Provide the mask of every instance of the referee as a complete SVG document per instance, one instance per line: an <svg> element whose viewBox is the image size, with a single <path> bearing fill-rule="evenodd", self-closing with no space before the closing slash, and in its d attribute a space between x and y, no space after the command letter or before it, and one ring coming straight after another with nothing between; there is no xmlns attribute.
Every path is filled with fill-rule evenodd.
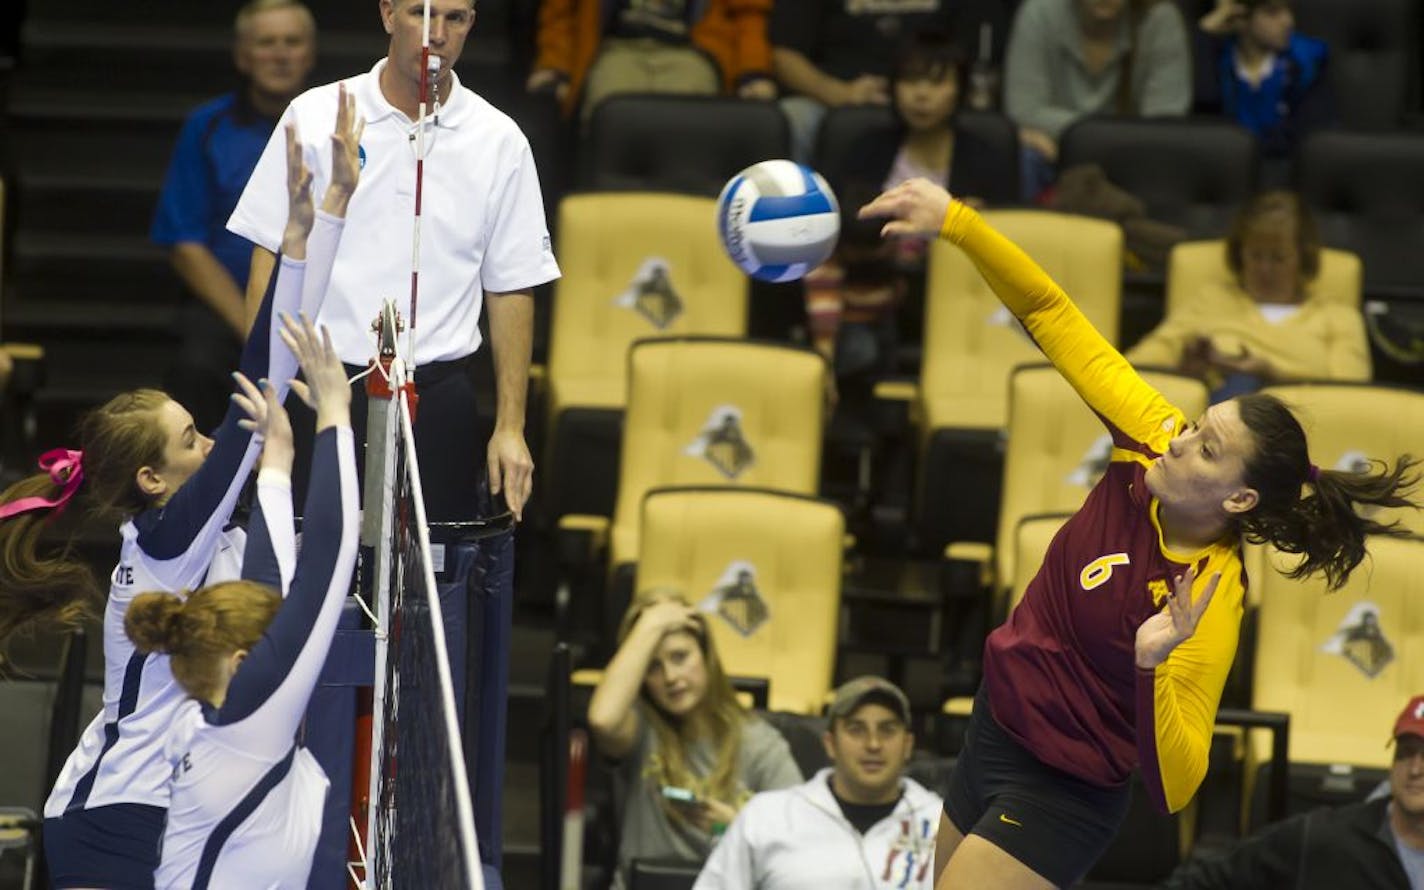
<svg viewBox="0 0 1424 890"><path fill-rule="evenodd" d="M533 288L560 275L547 231L538 179L527 139L512 120L461 84L452 69L475 22L474 0L431 0L430 53L441 62L431 98L439 100L439 115L426 121L418 312L415 322L415 359L420 399L415 430L428 518L432 521L466 520L477 514L482 436L471 376L471 357L481 345L479 314L486 305L496 379L495 422L485 452L491 494L501 493L518 519L532 489L533 462L523 434L533 323ZM390 39L388 54L369 71L345 82L367 124L362 139L362 187L353 198L326 299L317 320L329 328L340 357L354 374L376 353L371 325L384 301L392 298L409 324L411 236L416 190L415 138L420 84L423 0L382 0L379 11ZM282 144L278 139L268 144L227 226L255 244L246 299L250 318L271 269L285 216ZM336 113L336 82L302 93L286 110L282 123L296 122L300 133L324 133ZM330 146L322 144L308 160L318 190L330 172ZM364 387L358 387L352 411L358 443L364 438Z"/></svg>

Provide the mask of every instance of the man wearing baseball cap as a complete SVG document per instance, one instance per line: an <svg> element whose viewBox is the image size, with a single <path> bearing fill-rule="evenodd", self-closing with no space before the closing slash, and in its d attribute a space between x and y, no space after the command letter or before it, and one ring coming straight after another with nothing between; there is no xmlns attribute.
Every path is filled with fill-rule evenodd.
<svg viewBox="0 0 1424 890"><path fill-rule="evenodd" d="M902 773L913 751L909 703L901 689L880 677L862 676L837 688L822 743L832 764L801 785L755 795L739 813L703 868L693 890L783 890L812 887L820 890L900 888L930 890L934 882L934 841L943 800Z"/></svg>
<svg viewBox="0 0 1424 890"><path fill-rule="evenodd" d="M1292 890L1424 890L1424 694L1413 697L1395 721L1392 739L1394 757L1390 772L1390 795L1331 809L1323 808L1273 824L1235 847L1226 857L1214 860L1195 860L1184 865L1167 881L1166 890L1223 890L1248 887L1288 888Z"/></svg>

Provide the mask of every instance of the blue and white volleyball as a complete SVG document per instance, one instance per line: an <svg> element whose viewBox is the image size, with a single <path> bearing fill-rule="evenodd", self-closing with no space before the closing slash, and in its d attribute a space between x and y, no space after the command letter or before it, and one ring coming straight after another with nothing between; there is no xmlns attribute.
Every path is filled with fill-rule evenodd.
<svg viewBox="0 0 1424 890"><path fill-rule="evenodd" d="M801 278L832 255L839 233L840 217L836 198L824 179L813 170L789 160L767 160L751 166L734 176L723 189L717 203L718 230L723 246L734 263L754 278L772 282L786 282Z"/></svg>

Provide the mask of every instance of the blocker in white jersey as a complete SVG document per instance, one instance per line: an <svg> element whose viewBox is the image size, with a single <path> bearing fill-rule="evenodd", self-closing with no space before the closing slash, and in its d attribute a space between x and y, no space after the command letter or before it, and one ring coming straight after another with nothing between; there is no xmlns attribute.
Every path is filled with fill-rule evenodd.
<svg viewBox="0 0 1424 890"><path fill-rule="evenodd" d="M174 681L168 657L137 652L125 632L125 619L135 595L148 591L184 592L204 584L236 577L245 540L241 530L227 529L232 509L262 445L235 404L211 440L197 433L187 412L161 392L142 390L117 397L90 417L89 424L107 430L120 455L132 453L128 439L152 439L157 428L156 454L141 467L125 468L105 449L86 446L96 500L125 509L132 517L122 525L120 560L113 572L104 623L105 675L104 705L68 759L46 803L44 839L55 887L151 888L168 794L169 769L161 745L184 694ZM294 224L288 228L280 270L269 285L254 331L271 333L276 315L319 308L342 227L341 217L357 171L355 134L359 131L349 104L337 132L350 146L350 175L331 185L322 203L338 215L315 211L295 134L288 135L295 165L289 187ZM266 333L248 338L240 370L248 378L278 380L280 393L297 368L289 350ZM121 495L104 496L107 476Z"/></svg>
<svg viewBox="0 0 1424 890"><path fill-rule="evenodd" d="M158 887L305 887L318 837L328 780L313 757L293 741L330 648L355 563L358 516L354 450L349 422L349 392L342 367L328 343L323 346L309 323L294 335L320 424L305 512L303 547L293 570L290 494L291 435L284 412L270 387L248 399L261 404L269 434L260 477L258 511L249 530L243 580L207 586L184 599L168 594L146 594L136 599L129 612L126 628L140 650L170 652L174 675L192 699L181 706L163 746L171 774L170 801L156 881ZM277 593L290 578L289 595L283 601Z"/></svg>

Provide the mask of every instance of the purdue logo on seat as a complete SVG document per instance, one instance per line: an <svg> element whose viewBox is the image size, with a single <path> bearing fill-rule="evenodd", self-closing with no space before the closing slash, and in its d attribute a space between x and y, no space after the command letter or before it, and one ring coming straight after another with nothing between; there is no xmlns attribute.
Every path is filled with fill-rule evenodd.
<svg viewBox="0 0 1424 890"><path fill-rule="evenodd" d="M1394 658L1394 649L1380 627L1380 608L1373 603L1362 602L1353 606L1342 621L1338 630L1321 648L1323 652L1342 656L1370 679L1375 679Z"/></svg>
<svg viewBox="0 0 1424 890"><path fill-rule="evenodd" d="M628 289L615 298L615 305L635 311L660 330L664 330L682 314L684 305L671 283L667 261L656 257L650 257L641 264Z"/></svg>
<svg viewBox="0 0 1424 890"><path fill-rule="evenodd" d="M754 565L743 561L734 561L727 567L715 588L699 605L699 611L716 613L741 636L750 637L769 620L769 607L756 586Z"/></svg>
<svg viewBox="0 0 1424 890"><path fill-rule="evenodd" d="M720 406L715 408L697 438L683 450L685 455L704 458L729 480L734 480L753 464L755 456L752 448L743 435L741 427L741 410L733 406Z"/></svg>

